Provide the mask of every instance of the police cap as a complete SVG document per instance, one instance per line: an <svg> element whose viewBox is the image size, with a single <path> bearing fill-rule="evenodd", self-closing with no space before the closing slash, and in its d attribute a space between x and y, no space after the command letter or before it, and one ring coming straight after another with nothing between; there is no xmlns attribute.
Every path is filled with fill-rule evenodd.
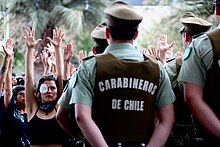
<svg viewBox="0 0 220 147"><path fill-rule="evenodd" d="M220 4L220 0L214 0L215 5L216 4Z"/></svg>
<svg viewBox="0 0 220 147"><path fill-rule="evenodd" d="M107 7L104 11L104 12L106 16L107 21L107 25L114 27L131 28L137 28L141 21L142 21L143 17L143 16L139 14L130 6L126 3L121 1L116 1L107 6Z"/></svg>
<svg viewBox="0 0 220 147"><path fill-rule="evenodd" d="M106 33L106 22L103 22L101 23L95 27L95 28L91 33L91 38L93 39L94 43L95 46L104 47L108 46L108 44L106 38L105 31Z"/></svg>
<svg viewBox="0 0 220 147"><path fill-rule="evenodd" d="M196 35L201 33L204 32L208 31L211 27L212 25L213 24L203 19L198 17L194 14L191 12L187 12L185 13L181 16L180 21L183 25L184 27L186 32L190 33L192 35Z"/></svg>

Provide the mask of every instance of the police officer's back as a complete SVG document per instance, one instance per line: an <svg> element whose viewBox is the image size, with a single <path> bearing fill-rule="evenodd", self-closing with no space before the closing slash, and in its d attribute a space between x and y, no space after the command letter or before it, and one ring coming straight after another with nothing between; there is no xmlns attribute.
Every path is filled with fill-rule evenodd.
<svg viewBox="0 0 220 147"><path fill-rule="evenodd" d="M123 2L119 1L113 3L104 10L107 20L106 37L109 43L103 55L99 55L85 59L84 61L78 69L76 81L75 80L73 91L74 98L70 99L70 103L75 103L76 118L79 126L84 135L90 144L97 147L112 146L143 146L141 145L161 146L165 143L170 133L174 121L173 106L174 96L169 79L161 64L158 63L154 57L147 57L137 51L133 45L133 42L136 38L138 34L138 25L142 20L142 16L134 11L130 6ZM159 117L160 121L155 129L154 118L155 110Z"/></svg>

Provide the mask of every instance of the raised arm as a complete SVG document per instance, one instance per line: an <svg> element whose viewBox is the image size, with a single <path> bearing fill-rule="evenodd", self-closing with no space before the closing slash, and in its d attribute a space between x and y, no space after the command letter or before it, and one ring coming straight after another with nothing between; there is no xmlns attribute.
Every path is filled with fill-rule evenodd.
<svg viewBox="0 0 220 147"><path fill-rule="evenodd" d="M28 48L26 49L25 66L25 90L26 97L25 101L28 115L28 120L33 112L33 107L37 108L37 105L36 100L34 97L34 77L33 73L34 69L34 61L33 59L35 50L34 49L34 48L36 45L40 40L40 39L36 41L34 36L35 32L35 30L30 28L26 29L25 30L25 34L21 36L25 39L26 47Z"/></svg>
<svg viewBox="0 0 220 147"><path fill-rule="evenodd" d="M70 77L70 63L71 65L70 61L73 55L73 47L71 43L67 43L65 47L64 48L64 72L65 70L64 75L63 79L65 80L68 80Z"/></svg>
<svg viewBox="0 0 220 147"><path fill-rule="evenodd" d="M53 39L52 39L49 37L47 37L53 45L55 49L55 53L56 65L56 69L58 84L58 90L57 97L59 98L61 96L63 88L63 56L61 48L62 46L62 41L64 34L61 29L59 31L58 28L57 28L53 30Z"/></svg>
<svg viewBox="0 0 220 147"><path fill-rule="evenodd" d="M169 44L167 42L167 36L164 34L162 34L158 39L157 48L159 51L159 59L163 65L166 61L166 55L168 50L172 50L172 48L174 44L174 42L173 42Z"/></svg>
<svg viewBox="0 0 220 147"><path fill-rule="evenodd" d="M7 70L5 70L5 71L2 76L3 76L3 80L5 81L4 84L5 82L4 93L4 103L5 109L7 109L9 102L12 96L12 69L13 55L13 51L14 43L12 39L10 38L9 38L6 43L6 46L4 47L3 48L5 56L5 58L4 63L5 61L8 62L3 64Z"/></svg>

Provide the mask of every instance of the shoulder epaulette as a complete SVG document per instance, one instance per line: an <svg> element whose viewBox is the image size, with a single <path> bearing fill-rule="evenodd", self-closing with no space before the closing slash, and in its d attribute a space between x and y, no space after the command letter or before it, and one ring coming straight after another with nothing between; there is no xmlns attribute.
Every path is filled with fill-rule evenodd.
<svg viewBox="0 0 220 147"><path fill-rule="evenodd" d="M86 57L81 60L85 61L88 60L96 56L92 55L87 57Z"/></svg>
<svg viewBox="0 0 220 147"><path fill-rule="evenodd" d="M176 57L169 59L165 62L170 62L176 59L174 58Z"/></svg>

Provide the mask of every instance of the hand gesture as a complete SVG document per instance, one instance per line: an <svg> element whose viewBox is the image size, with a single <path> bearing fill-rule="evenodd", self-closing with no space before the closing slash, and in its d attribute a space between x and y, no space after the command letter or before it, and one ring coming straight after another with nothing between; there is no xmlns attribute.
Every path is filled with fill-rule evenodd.
<svg viewBox="0 0 220 147"><path fill-rule="evenodd" d="M71 43L67 43L65 47L64 48L64 61L70 62L68 61L70 61L72 56L73 56L73 47Z"/></svg>
<svg viewBox="0 0 220 147"><path fill-rule="evenodd" d="M167 35L163 34L161 35L160 36L158 40L157 47L158 51L159 49L160 54L165 54L167 50L171 49L173 47L174 43L173 41L171 44L168 44L167 41Z"/></svg>
<svg viewBox="0 0 220 147"><path fill-rule="evenodd" d="M29 49L33 49L36 45L37 43L41 41L41 39L35 40L34 36L35 34L35 30L30 28L30 27L27 29L25 29L25 34L23 35L22 33L22 37L25 39L27 48Z"/></svg>
<svg viewBox="0 0 220 147"><path fill-rule="evenodd" d="M143 54L146 55L147 55L147 51L148 53L147 49L143 48L144 49L139 49L138 51Z"/></svg>
<svg viewBox="0 0 220 147"><path fill-rule="evenodd" d="M58 28L57 28L53 30L53 39L52 39L49 37L46 38L49 39L50 42L54 45L55 49L61 48L62 40L62 39L64 35L64 32L63 34L62 29L58 30Z"/></svg>
<svg viewBox="0 0 220 147"><path fill-rule="evenodd" d="M47 47L44 47L45 50L49 51L49 53L54 53L55 52L55 48L53 44L51 43L47 43Z"/></svg>
<svg viewBox="0 0 220 147"><path fill-rule="evenodd" d="M48 57L49 59L48 51L44 49L44 51L43 49L40 55L41 57L41 61L45 67L48 63Z"/></svg>
<svg viewBox="0 0 220 147"><path fill-rule="evenodd" d="M151 55L155 57L155 58L158 57L159 52L156 48L151 46L151 47L147 49L149 55Z"/></svg>
<svg viewBox="0 0 220 147"><path fill-rule="evenodd" d="M4 52L5 56L10 57L13 55L14 42L13 42L12 38L8 38L6 42L6 46L5 47L2 45Z"/></svg>
<svg viewBox="0 0 220 147"><path fill-rule="evenodd" d="M53 54L52 52L49 58L52 65L55 66L56 64L56 60L54 52Z"/></svg>
<svg viewBox="0 0 220 147"><path fill-rule="evenodd" d="M33 54L33 62L35 62L39 60L39 57L37 57L38 51L37 51L34 49L32 50Z"/></svg>
<svg viewBox="0 0 220 147"><path fill-rule="evenodd" d="M87 57L87 52L82 50L78 52L80 53L77 55L77 56L79 64L81 64L83 59L83 58Z"/></svg>
<svg viewBox="0 0 220 147"><path fill-rule="evenodd" d="M185 50L184 46L183 48L180 48L180 50L176 52L176 57L178 57L182 56Z"/></svg>

